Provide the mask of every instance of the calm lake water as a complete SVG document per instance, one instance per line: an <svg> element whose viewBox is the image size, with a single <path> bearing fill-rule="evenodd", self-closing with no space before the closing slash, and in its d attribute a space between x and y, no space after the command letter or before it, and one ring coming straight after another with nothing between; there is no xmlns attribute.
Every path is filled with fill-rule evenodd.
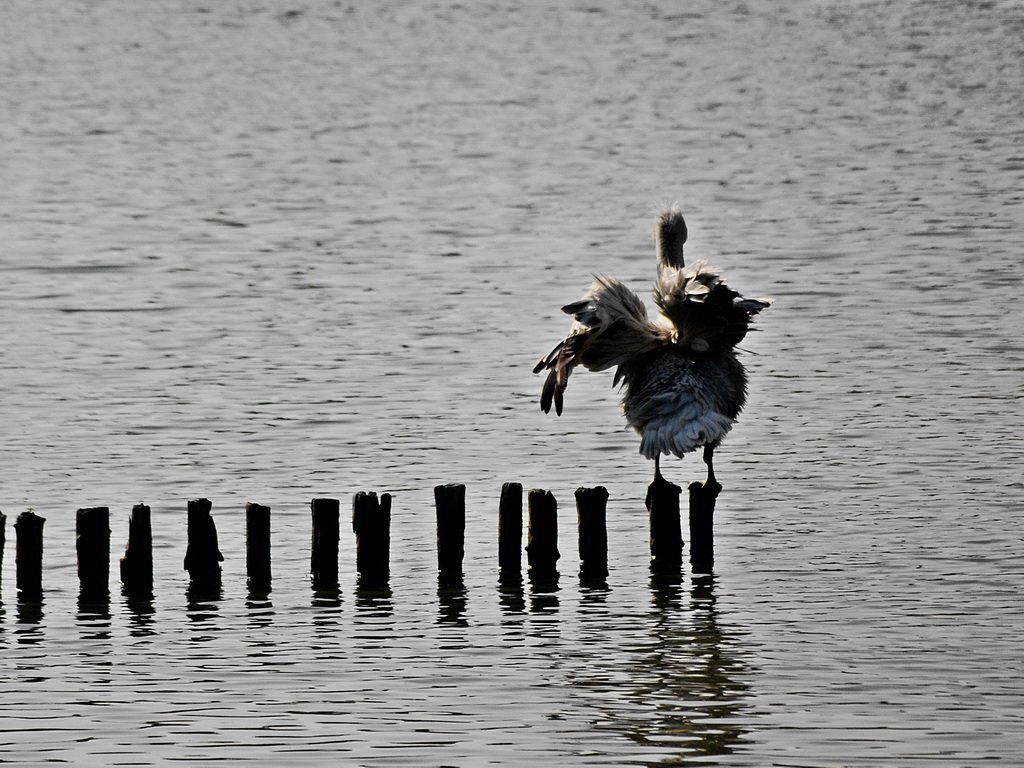
<svg viewBox="0 0 1024 768"><path fill-rule="evenodd" d="M1018 1L579 2L510 4L13 0L0 9L0 507L8 517L0 608L0 763L137 766L182 763L402 766L1017 766L1024 737L1022 513L1024 445L1021 230L1024 221L1024 14ZM646 296L655 274L650 228L658 209L677 200L690 222L689 256L716 264L743 293L776 297L745 345L752 382L749 406L718 457L717 574L651 581L644 493L652 471L624 426L609 373L574 376L562 418L540 414L532 365L569 327L558 307L578 297L595 271L618 276ZM391 591L357 593L352 536L343 535L339 598L315 597L308 582L310 498L393 493ZM109 505L115 558L123 546L131 505L152 505L157 579L151 605L78 606L74 510ZM561 577L556 590L498 590L495 543L498 491L505 480L552 490L560 504ZM209 496L225 554L223 598L199 603L186 597L185 501ZM438 592L431 488L446 481L468 484L466 588ZM600 483L609 488L610 572L607 590L579 585L572 490ZM17 601L12 520L30 507L47 519L42 606ZM244 503L273 507L275 589L264 599L245 593ZM703 477L703 465L693 456L664 466L678 484Z"/></svg>

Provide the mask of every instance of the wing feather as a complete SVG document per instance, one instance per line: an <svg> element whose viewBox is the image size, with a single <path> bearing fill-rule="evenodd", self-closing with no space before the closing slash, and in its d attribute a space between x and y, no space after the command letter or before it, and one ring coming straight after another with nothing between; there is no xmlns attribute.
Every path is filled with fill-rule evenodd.
<svg viewBox="0 0 1024 768"><path fill-rule="evenodd" d="M533 373L549 370L541 392L541 409L547 414L553 404L558 415L562 413L563 395L572 371L579 364L593 371L600 371L617 366L655 349L670 339L670 331L649 321L644 303L636 294L614 278L595 276L595 280L584 297L563 307L562 311L574 316L574 322L567 336L534 366ZM617 370L616 384L620 378Z"/></svg>
<svg viewBox="0 0 1024 768"><path fill-rule="evenodd" d="M664 318L675 327L679 345L701 351L714 347L732 347L739 343L750 329L754 316L771 304L771 299L744 297L726 285L720 272L699 261L694 267L681 269L661 268L655 285L654 298Z"/></svg>

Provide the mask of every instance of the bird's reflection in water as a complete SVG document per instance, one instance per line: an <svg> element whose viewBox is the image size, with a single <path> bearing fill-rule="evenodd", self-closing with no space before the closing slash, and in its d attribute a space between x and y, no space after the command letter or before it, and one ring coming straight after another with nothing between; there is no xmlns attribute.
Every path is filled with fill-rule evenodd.
<svg viewBox="0 0 1024 768"><path fill-rule="evenodd" d="M634 679L646 681L635 694L642 700L654 704L656 714L630 735L637 740L646 742L654 737L661 746L677 738L684 750L677 764L685 764L692 758L731 754L743 741L746 730L736 723L749 689L744 680L751 671L743 660L739 634L722 627L719 622L713 575L693 576L688 595L684 584L652 578L652 639L649 647L641 651L636 662Z"/></svg>
<svg viewBox="0 0 1024 768"><path fill-rule="evenodd" d="M639 764L653 766L707 764L708 758L730 754L745 741L746 728L738 724L747 699L750 668L745 660L740 631L720 625L715 593L715 576L694 576L689 586L679 577L652 577L650 610L640 616L611 657L616 668L594 669L589 678L576 681L587 689L589 699L605 712L605 725L643 746L657 748L661 756Z"/></svg>

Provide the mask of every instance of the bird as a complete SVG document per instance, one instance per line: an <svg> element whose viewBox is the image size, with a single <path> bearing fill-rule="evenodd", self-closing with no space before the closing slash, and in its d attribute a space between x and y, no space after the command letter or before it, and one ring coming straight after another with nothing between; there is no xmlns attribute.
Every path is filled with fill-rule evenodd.
<svg viewBox="0 0 1024 768"><path fill-rule="evenodd" d="M571 373L579 365L593 372L615 368L613 385L623 388L622 405L626 421L640 436L639 453L654 461L655 482L661 480L660 459L663 454L681 457L702 447L708 475L704 487L718 486L713 464L714 451L729 432L746 402L748 376L736 349L751 328L754 317L773 303L771 298L747 298L727 286L719 270L701 261L688 268L683 259L688 232L685 220L676 204L660 212L653 227L658 269L652 296L660 312L650 320L643 299L615 278L596 274L584 297L561 308L575 319L567 336L535 364L533 373L548 372L540 394L541 411L562 414L563 398Z"/></svg>

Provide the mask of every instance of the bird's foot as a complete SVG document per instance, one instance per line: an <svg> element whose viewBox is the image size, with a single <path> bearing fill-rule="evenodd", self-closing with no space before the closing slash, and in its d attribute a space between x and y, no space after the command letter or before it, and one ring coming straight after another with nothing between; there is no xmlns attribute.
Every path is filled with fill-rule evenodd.
<svg viewBox="0 0 1024 768"><path fill-rule="evenodd" d="M704 491L713 498L717 498L723 487L720 483L718 483L713 473L710 473L703 484Z"/></svg>

